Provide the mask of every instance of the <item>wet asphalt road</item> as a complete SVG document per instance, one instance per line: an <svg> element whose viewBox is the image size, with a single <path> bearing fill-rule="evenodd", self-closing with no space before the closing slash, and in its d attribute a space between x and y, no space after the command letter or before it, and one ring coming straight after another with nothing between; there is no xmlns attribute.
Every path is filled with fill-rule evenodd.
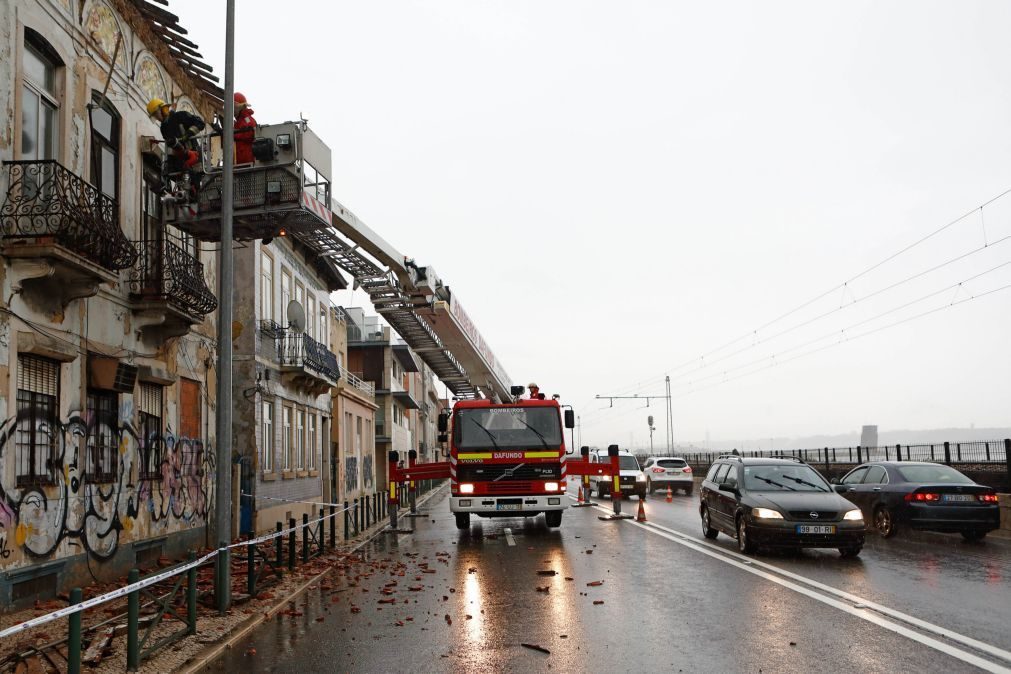
<svg viewBox="0 0 1011 674"><path fill-rule="evenodd" d="M259 628L211 666L209 671L288 672L567 672L644 671L726 672L895 671L980 671L972 663L1011 667L1011 661L947 639L931 627L917 628L859 603L866 599L1004 650L1011 648L1011 547L1001 541L971 546L943 536L880 541L871 536L859 560L841 560L833 550L742 559L730 539L722 536L714 543L703 541L698 527L697 497L676 496L670 505L660 497L647 501L649 524L599 521L600 508L568 509L560 529L547 529L542 520L476 520L468 533L457 532L443 491L424 506L413 535L382 534L319 585L297 599L289 613ZM785 571L859 596L848 600L786 575ZM548 654L522 646L523 642L548 649ZM634 513L636 500L622 506Z"/></svg>

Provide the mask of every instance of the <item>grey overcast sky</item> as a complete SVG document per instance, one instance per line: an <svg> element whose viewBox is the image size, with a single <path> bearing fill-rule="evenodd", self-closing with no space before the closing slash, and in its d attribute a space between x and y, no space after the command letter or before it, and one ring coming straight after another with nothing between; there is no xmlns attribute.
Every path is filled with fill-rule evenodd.
<svg viewBox="0 0 1011 674"><path fill-rule="evenodd" d="M980 296L1011 281L1011 193L979 211L978 206L1011 187L1011 2L706 2L553 0L328 2L240 0L238 10L236 84L252 103L260 124L304 116L333 150L333 194L402 252L434 267L458 296L517 384L533 380L578 408L584 444L648 443L646 416L653 412L663 443L663 408L625 400L610 407L595 394L661 395L665 372L671 376L677 442L852 432L871 422L883 429L1011 425L1011 288ZM224 65L224 1L173 0L170 4L219 75ZM969 216L865 275L860 273L975 208ZM829 290L824 297L777 321L780 316ZM363 302L342 291L336 302Z"/></svg>

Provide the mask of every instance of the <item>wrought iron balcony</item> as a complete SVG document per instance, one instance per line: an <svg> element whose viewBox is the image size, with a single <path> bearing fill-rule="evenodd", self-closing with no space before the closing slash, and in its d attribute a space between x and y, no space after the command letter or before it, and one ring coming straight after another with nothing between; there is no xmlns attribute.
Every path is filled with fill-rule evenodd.
<svg viewBox="0 0 1011 674"><path fill-rule="evenodd" d="M263 347L260 352L262 356L276 359L281 366L282 373L295 385L317 395L337 385L340 378L340 369L336 355L319 342L304 333L297 333L268 320L260 322L260 332L265 339L260 341ZM269 353L263 353L266 349L266 339L273 339L273 350Z"/></svg>
<svg viewBox="0 0 1011 674"><path fill-rule="evenodd" d="M199 319L216 309L218 304L216 297L207 285L205 280L203 264L183 248L167 239L138 241L139 258L131 278L134 293L144 302L164 302L183 314Z"/></svg>
<svg viewBox="0 0 1011 674"><path fill-rule="evenodd" d="M139 254L123 233L119 223L118 203L54 160L4 161L9 179L7 194L0 212L0 229L6 248L16 241L26 244L47 245L55 244L107 270L114 272L134 266Z"/></svg>

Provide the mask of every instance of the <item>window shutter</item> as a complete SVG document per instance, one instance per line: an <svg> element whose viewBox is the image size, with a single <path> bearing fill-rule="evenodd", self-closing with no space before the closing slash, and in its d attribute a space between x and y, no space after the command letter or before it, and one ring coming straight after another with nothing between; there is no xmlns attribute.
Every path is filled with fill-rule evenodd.
<svg viewBox="0 0 1011 674"><path fill-rule="evenodd" d="M162 386L155 384L145 383L141 383L140 388L139 411L158 417L162 417Z"/></svg>
<svg viewBox="0 0 1011 674"><path fill-rule="evenodd" d="M59 364L55 361L37 356L23 354L19 356L18 381L18 389L56 397L58 394Z"/></svg>

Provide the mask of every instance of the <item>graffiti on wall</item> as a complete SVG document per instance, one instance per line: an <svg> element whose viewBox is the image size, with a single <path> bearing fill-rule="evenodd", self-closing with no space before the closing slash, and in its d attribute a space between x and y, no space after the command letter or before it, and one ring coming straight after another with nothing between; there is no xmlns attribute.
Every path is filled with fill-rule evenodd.
<svg viewBox="0 0 1011 674"><path fill-rule="evenodd" d="M16 416L0 422L0 562L9 561L12 551L22 550L28 557L45 558L74 552L59 550L62 543L82 546L89 555L98 560L108 559L117 551L122 535L133 540L169 533L182 527L203 526L213 503L214 456L199 439L176 437L170 430L164 433L140 434L130 420L133 414L132 402L120 405L118 422L109 422L81 412L71 412L67 419L54 425L44 420L45 415L21 408ZM6 457L15 452L19 432L46 438L46 445L51 445L46 478L39 484L19 485L15 475L4 474L7 468L18 465ZM102 434L113 439L116 471L97 482L87 473L89 438ZM152 469L141 478L141 459L153 451Z"/></svg>
<svg viewBox="0 0 1011 674"><path fill-rule="evenodd" d="M357 457L350 456L345 458L345 469L344 473L345 481L345 493L351 493L356 491L358 487L358 464Z"/></svg>
<svg viewBox="0 0 1011 674"><path fill-rule="evenodd" d="M363 457L362 473L363 477L363 487L366 489L371 489L374 485L374 462L372 454L368 454Z"/></svg>

